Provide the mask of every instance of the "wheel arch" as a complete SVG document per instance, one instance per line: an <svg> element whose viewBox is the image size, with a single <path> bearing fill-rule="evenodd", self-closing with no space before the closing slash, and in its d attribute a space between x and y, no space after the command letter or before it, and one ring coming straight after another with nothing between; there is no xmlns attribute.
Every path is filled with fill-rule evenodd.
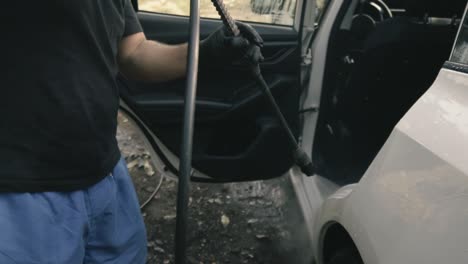
<svg viewBox="0 0 468 264"><path fill-rule="evenodd" d="M325 264L329 262L333 255L335 253L343 249L350 248L354 249L360 254L356 244L349 233L344 226L339 223L335 221L331 221L325 225L321 234L320 245L318 256L320 264Z"/></svg>

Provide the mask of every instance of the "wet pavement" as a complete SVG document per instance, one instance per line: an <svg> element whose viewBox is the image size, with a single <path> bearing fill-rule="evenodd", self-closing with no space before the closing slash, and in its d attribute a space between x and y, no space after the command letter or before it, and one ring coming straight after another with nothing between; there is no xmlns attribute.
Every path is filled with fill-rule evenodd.
<svg viewBox="0 0 468 264"><path fill-rule="evenodd" d="M243 183L217 184L193 183L190 198L188 244L189 263L260 263L279 264L290 263L294 264L311 263L309 242L305 235L301 213L298 208L290 181L286 177L272 180ZM160 191L142 211L148 231L148 263L174 263L173 243L175 228L177 189L177 180L170 177L164 177ZM160 182L163 172L155 167L141 133L129 119L119 114L118 141L131 173L141 203L148 199Z"/></svg>

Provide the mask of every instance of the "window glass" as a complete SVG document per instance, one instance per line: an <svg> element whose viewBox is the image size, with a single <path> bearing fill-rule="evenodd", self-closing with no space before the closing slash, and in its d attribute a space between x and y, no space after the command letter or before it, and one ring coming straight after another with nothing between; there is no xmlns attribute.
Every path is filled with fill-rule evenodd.
<svg viewBox="0 0 468 264"><path fill-rule="evenodd" d="M465 16L465 18L462 25L461 26L459 34L455 44L455 47L452 56L450 60L454 62L465 64L468 64L468 16Z"/></svg>
<svg viewBox="0 0 468 264"><path fill-rule="evenodd" d="M316 15L315 22L318 23L319 23L323 15L328 4L330 0L316 0Z"/></svg>
<svg viewBox="0 0 468 264"><path fill-rule="evenodd" d="M244 21L293 26L296 4L296 0L225 0L223 1L235 19ZM144 11L153 12L176 15L189 16L190 0L139 0L139 10ZM202 17L207 18L220 18L210 0L200 0L200 13ZM317 0L320 1L329 1L327 0Z"/></svg>

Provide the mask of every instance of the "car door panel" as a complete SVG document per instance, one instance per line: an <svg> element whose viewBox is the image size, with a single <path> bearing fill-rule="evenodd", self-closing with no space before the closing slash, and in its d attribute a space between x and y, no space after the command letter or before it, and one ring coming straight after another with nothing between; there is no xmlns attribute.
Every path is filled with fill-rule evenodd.
<svg viewBox="0 0 468 264"><path fill-rule="evenodd" d="M270 110L269 106L249 73L244 67L237 65L226 65L222 67L214 66L204 69L200 69L197 95L193 163L195 168L219 181L236 181L276 177L282 175L292 164L291 151L288 146L284 133ZM182 128L185 88L185 80L179 80L155 84L135 82L119 76L122 99L154 133L173 154L179 153ZM299 102L299 75L300 59L298 45L298 33L290 27L282 27L260 24L253 25L264 38L265 46L262 50L266 59L261 65L266 80L291 126L297 131L298 121L297 115ZM139 13L139 17L148 39L174 44L185 42L188 38L188 18L184 17L147 13ZM201 39L221 26L221 21L204 18L201 23Z"/></svg>

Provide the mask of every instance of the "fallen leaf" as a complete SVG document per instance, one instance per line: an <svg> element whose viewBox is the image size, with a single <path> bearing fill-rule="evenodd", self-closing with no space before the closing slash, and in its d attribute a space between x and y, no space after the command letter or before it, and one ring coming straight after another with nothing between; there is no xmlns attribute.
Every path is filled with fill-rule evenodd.
<svg viewBox="0 0 468 264"><path fill-rule="evenodd" d="M153 193L155 191L155 187L149 186L148 186L144 188L145 191L149 193Z"/></svg>
<svg viewBox="0 0 468 264"><path fill-rule="evenodd" d="M145 161L143 167L145 172L148 176L152 176L156 173L155 172L152 165L151 165L149 161Z"/></svg>
<svg viewBox="0 0 468 264"><path fill-rule="evenodd" d="M148 242L147 245L147 247L154 247L155 245L155 243L151 241L152 242Z"/></svg>
<svg viewBox="0 0 468 264"><path fill-rule="evenodd" d="M230 220L228 216L223 214L221 218L221 223L222 223L224 227L226 227L230 224Z"/></svg>
<svg viewBox="0 0 468 264"><path fill-rule="evenodd" d="M165 252L165 250L159 247L156 246L152 248L154 249L154 250L159 253L164 254Z"/></svg>
<svg viewBox="0 0 468 264"><path fill-rule="evenodd" d="M165 221L166 220L172 220L176 218L176 217L175 213L174 215L167 215L163 217Z"/></svg>
<svg viewBox="0 0 468 264"><path fill-rule="evenodd" d="M257 219L250 219L246 222L249 224L254 224L260 221Z"/></svg>
<svg viewBox="0 0 468 264"><path fill-rule="evenodd" d="M127 164L128 171L129 170L130 170L137 166L139 163L140 162L136 159Z"/></svg>

